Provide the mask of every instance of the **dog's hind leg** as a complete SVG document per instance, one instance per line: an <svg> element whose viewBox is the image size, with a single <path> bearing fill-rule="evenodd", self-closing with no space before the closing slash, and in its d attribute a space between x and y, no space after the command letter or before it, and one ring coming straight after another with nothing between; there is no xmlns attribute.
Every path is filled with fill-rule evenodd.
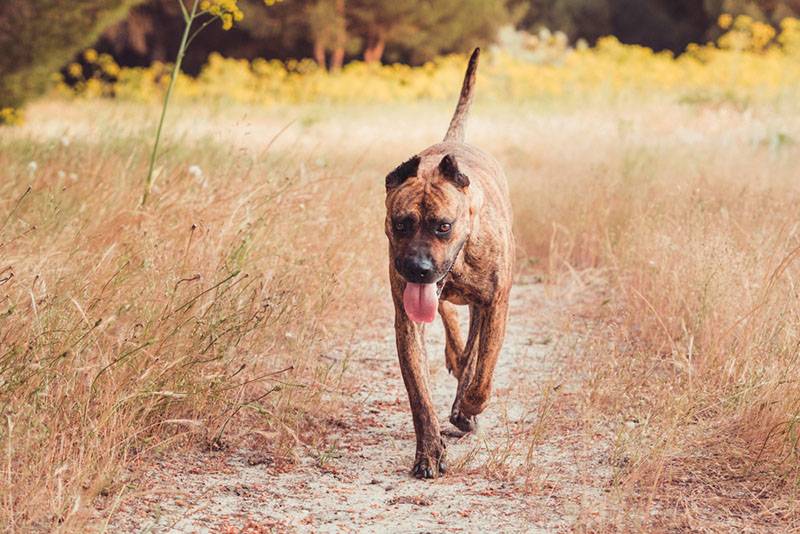
<svg viewBox="0 0 800 534"><path fill-rule="evenodd" d="M508 291L497 297L490 307L481 310L480 330L477 356L474 360L474 368L469 368L469 380L464 382L464 389L459 383L459 408L463 417L469 419L483 412L489 400L491 394L493 374L504 340L508 313L509 299ZM473 364L473 360L468 363Z"/></svg>
<svg viewBox="0 0 800 534"><path fill-rule="evenodd" d="M484 315L483 309L471 304L469 331L465 347L459 356L457 366L459 370L457 393L451 410L450 421L453 425L465 432L471 432L477 430L477 419L475 415L466 418L461 407L462 399L474 376L476 371L479 345L478 340Z"/></svg>
<svg viewBox="0 0 800 534"><path fill-rule="evenodd" d="M458 314L453 304L443 300L439 300L438 310L444 324L445 336L445 350L446 368L459 379L461 375L461 360L464 350L464 342L462 337L458 320Z"/></svg>

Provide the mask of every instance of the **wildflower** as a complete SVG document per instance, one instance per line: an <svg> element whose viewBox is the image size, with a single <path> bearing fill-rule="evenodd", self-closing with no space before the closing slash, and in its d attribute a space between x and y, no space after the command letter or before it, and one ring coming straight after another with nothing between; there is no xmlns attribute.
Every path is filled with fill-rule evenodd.
<svg viewBox="0 0 800 534"><path fill-rule="evenodd" d="M96 62L98 58L98 54L96 50L90 48L86 50L85 50L83 54L84 59L88 62L92 63Z"/></svg>
<svg viewBox="0 0 800 534"><path fill-rule="evenodd" d="M220 19L224 30L232 28L234 21L239 21L243 19L243 13L237 5L237 0L203 0L200 4L200 10Z"/></svg>
<svg viewBox="0 0 800 534"><path fill-rule="evenodd" d="M720 28L725 29L729 29L733 22L733 15L726 13L719 15L718 24Z"/></svg>
<svg viewBox="0 0 800 534"><path fill-rule="evenodd" d="M197 165L192 165L188 167L188 172L193 178L197 179L201 179L203 176L203 172L201 168Z"/></svg>
<svg viewBox="0 0 800 534"><path fill-rule="evenodd" d="M197 185L204 189L208 187L208 183L204 176L202 169L197 165L191 165L188 169L189 175L193 177Z"/></svg>
<svg viewBox="0 0 800 534"><path fill-rule="evenodd" d="M4 108L0 108L0 125L6 124L7 125L20 125L24 122L23 117L21 110L10 107L6 107Z"/></svg>
<svg viewBox="0 0 800 534"><path fill-rule="evenodd" d="M780 23L780 27L785 31L797 31L800 27L800 19L795 18L791 17L783 18Z"/></svg>
<svg viewBox="0 0 800 534"><path fill-rule="evenodd" d="M27 166L27 171L28 169L29 174L33 174L37 171L38 167L38 165L36 161L30 161Z"/></svg>
<svg viewBox="0 0 800 534"><path fill-rule="evenodd" d="M753 46L756 50L762 50L775 36L775 30L771 25L759 22L755 22L752 26L751 30L752 34L751 38Z"/></svg>
<svg viewBox="0 0 800 534"><path fill-rule="evenodd" d="M67 175L66 175L65 171L61 170L60 169L57 173L57 175L59 179L63 179L66 178Z"/></svg>
<svg viewBox="0 0 800 534"><path fill-rule="evenodd" d="M74 78L78 78L82 76L83 72L82 66L78 63L74 62L70 63L67 69L68 74Z"/></svg>
<svg viewBox="0 0 800 534"><path fill-rule="evenodd" d="M114 77L118 76L120 72L120 66L115 62L108 62L103 67L103 71L108 75Z"/></svg>
<svg viewBox="0 0 800 534"><path fill-rule="evenodd" d="M67 147L70 145L71 141L68 136L65 135L60 138L60 143L63 147Z"/></svg>

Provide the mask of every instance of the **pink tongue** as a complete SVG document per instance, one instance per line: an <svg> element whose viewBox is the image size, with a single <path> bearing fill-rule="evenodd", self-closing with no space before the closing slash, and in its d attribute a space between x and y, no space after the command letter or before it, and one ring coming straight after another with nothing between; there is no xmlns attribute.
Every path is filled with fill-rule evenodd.
<svg viewBox="0 0 800 534"><path fill-rule="evenodd" d="M407 282L404 292L403 298L405 311L412 321L420 323L430 323L434 320L438 302L438 298L436 294L436 284L419 284Z"/></svg>

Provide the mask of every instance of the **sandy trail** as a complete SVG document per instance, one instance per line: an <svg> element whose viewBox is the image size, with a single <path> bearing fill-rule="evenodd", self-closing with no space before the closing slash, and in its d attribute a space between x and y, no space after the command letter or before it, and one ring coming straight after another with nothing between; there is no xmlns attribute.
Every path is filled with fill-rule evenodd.
<svg viewBox="0 0 800 534"><path fill-rule="evenodd" d="M555 395L569 396L576 386L562 356L573 347L574 335L564 329L565 308L557 299L547 298L542 284L517 284L513 290L507 338L496 371L493 401L479 420L480 431L463 437L447 420L457 381L445 369L443 333L439 319L428 329L427 340L433 396L447 441L449 471L446 477L432 481L418 481L408 474L414 457L414 434L407 399L398 367L390 318L351 348L350 372L356 376L358 388L336 419L337 430L328 436L326 450L304 450L299 465L285 473L273 468L270 461L252 451L196 452L183 456L180 462L163 461L149 477L150 490L138 498L126 499L109 526L109 531L164 532L263 532L267 531L328 532L551 532L593 523L610 476L603 444L577 438L577 425L570 425L570 413L548 411ZM466 322L466 309L462 309L462 322Z"/></svg>

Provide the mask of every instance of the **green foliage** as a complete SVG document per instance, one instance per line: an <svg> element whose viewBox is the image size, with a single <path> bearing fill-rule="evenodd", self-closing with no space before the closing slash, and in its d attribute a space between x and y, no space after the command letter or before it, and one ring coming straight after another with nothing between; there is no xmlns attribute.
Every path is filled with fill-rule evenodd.
<svg viewBox="0 0 800 534"><path fill-rule="evenodd" d="M500 26L517 21L520 3L506 0L431 0L424 2L413 0L394 0L390 2L377 2L373 0L295 0L274 6L268 10L256 0L248 0L241 3L245 16L239 28L251 39L279 43L282 49L279 54L265 54L280 57L316 57L321 49L333 52L340 48L351 59L364 59L370 62L378 61L422 63L442 54L468 51L476 46L493 42Z"/></svg>
<svg viewBox="0 0 800 534"><path fill-rule="evenodd" d="M349 30L363 40L366 60L379 59L369 57L370 49L382 53L385 47L387 61L407 61L417 64L428 61L439 54L468 51L476 46L493 42L501 25L511 22L508 0L436 0L425 2L402 0L378 4L368 0L350 0L348 4Z"/></svg>
<svg viewBox="0 0 800 534"><path fill-rule="evenodd" d="M502 25L511 23L513 18L507 0L441 0L425 4L420 4L414 15L417 22L416 31L395 42L391 43L398 52L404 52L413 64L432 60L435 56L445 53L470 51L476 46L481 46L495 41L499 29Z"/></svg>
<svg viewBox="0 0 800 534"><path fill-rule="evenodd" d="M195 43L185 59L185 73L198 74L212 52L235 58L314 58L318 65L338 71L346 61L423 64L439 55L469 51L473 47L496 42L499 28L508 24L536 35L543 27L564 32L574 44L580 37L593 42L605 35L613 35L625 43L643 44L656 50L683 51L689 42L702 43L715 40L723 33L715 23L721 13L744 14L777 28L782 18L800 15L800 0L389 0L292 0L267 7L263 0L238 0L245 18L227 33L216 25L209 27L202 42ZM176 50L183 21L175 0L0 0L0 124L19 121L18 107L26 100L43 92L52 76L83 48L94 44L103 28L123 16L132 5L139 4L127 19L97 43L98 51L112 54L122 66L140 66L169 59L171 51Z"/></svg>
<svg viewBox="0 0 800 534"><path fill-rule="evenodd" d="M27 100L42 93L48 85L54 73L82 49L92 44L104 28L126 14L128 9L140 0L29 0L25 1L6 1L0 3L0 101L0 108L17 108Z"/></svg>

